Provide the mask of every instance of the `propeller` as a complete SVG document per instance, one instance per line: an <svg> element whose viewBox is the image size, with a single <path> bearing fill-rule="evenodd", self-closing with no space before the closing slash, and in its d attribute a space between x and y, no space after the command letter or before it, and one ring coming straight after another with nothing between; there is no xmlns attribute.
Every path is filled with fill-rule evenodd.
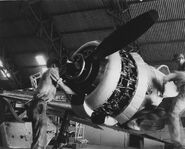
<svg viewBox="0 0 185 149"><path fill-rule="evenodd" d="M68 70L66 74L68 81L75 86L75 82L77 84L79 89L88 90L87 89L88 87L94 79L97 74L99 66L99 65L95 64L96 60L100 60L105 57L112 54L117 51L120 50L126 46L130 43L134 41L138 38L152 26L158 18L158 14L156 10L151 10L149 11L144 13L131 20L127 23L121 26L116 30L113 32L100 43L93 52L86 57L80 56L76 55L77 57L78 58L72 60L67 66ZM79 88L79 84L82 86ZM76 67L79 66L81 67Z"/></svg>
<svg viewBox="0 0 185 149"><path fill-rule="evenodd" d="M100 59L114 53L115 52L121 49L130 43L134 41L138 38L150 28L155 22L158 18L158 14L156 10L151 10L149 11L144 13L131 20L127 23L121 26L102 41L95 51L92 55L95 59Z"/></svg>

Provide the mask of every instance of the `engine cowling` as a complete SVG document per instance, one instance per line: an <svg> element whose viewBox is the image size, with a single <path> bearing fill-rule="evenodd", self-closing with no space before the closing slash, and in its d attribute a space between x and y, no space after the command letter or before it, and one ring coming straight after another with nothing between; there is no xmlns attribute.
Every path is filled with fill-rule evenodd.
<svg viewBox="0 0 185 149"><path fill-rule="evenodd" d="M111 55L98 61L88 60L88 56L93 53L93 52L100 43L96 41L92 41L87 43L82 46L74 53L72 57L74 57L80 53L82 56L84 62L82 67L84 70L80 69L81 74L78 79L70 75L72 82L80 87L81 84L83 89L86 95L83 104L77 105L73 105L74 112L80 116L92 117L99 115L98 120L102 118L106 117L110 118L110 122L112 122L112 118L122 124L126 122L133 117L133 115L140 110L144 103L146 99L146 94L148 97L148 90L152 88L155 89L152 80L155 79L160 83L162 83L162 78L165 75L153 67L150 66L145 63L139 54L135 53L129 53L122 50L118 51ZM162 100L162 97L156 91L156 96ZM174 87L174 84L170 85ZM90 87L91 85L90 89L85 90ZM84 73L86 75L81 75ZM156 103L159 104L160 102Z"/></svg>

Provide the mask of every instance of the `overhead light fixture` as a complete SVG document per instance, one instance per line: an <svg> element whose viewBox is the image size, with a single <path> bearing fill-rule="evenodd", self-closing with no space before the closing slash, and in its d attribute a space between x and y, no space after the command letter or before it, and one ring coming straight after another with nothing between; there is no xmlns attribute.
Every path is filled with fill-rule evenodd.
<svg viewBox="0 0 185 149"><path fill-rule="evenodd" d="M10 78L11 76L7 69L2 69L1 72L4 78Z"/></svg>
<svg viewBox="0 0 185 149"><path fill-rule="evenodd" d="M46 65L46 61L43 55L37 55L35 58L38 64L41 65Z"/></svg>

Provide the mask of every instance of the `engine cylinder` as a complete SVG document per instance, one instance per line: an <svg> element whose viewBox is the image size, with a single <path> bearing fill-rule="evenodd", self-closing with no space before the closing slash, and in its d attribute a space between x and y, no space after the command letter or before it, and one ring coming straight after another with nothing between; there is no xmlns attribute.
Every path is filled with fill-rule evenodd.
<svg viewBox="0 0 185 149"><path fill-rule="evenodd" d="M148 86L147 87L148 82L147 77L146 65L142 59L138 54L134 53L132 55L122 50L122 51L117 52L109 57L109 64L113 63L113 67L107 67L108 70L104 74L102 82L97 86L96 90L86 97L85 101L90 108L94 110L93 115L103 115L110 116L114 118L121 124L127 121L138 111L142 104L145 98L146 93ZM108 78L107 75L111 75ZM115 65L116 61L118 63Z"/></svg>

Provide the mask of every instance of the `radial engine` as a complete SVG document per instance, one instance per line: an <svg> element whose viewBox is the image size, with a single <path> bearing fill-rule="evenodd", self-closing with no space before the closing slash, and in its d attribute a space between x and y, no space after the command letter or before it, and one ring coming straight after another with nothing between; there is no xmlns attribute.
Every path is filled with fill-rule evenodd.
<svg viewBox="0 0 185 149"><path fill-rule="evenodd" d="M91 117L92 120L98 123L104 123L105 117L107 118L107 125L109 122L111 123L112 118L122 124L126 122L134 116L144 105L146 99L150 96L155 98L154 104L157 106L163 98L161 95L161 91L156 88L153 80L159 83L162 87L164 73L161 72L155 68L146 64L138 53L131 53L124 51L124 49L114 53L101 59L87 59L100 44L98 41L90 41L82 46L73 54L72 58L73 62L68 64L68 69L71 69L67 73L66 79L69 85L70 86L75 89L76 87L77 92L85 94L85 97L83 101L79 100L74 102L73 109L77 115ZM176 93L174 84L170 84L172 85L167 85L168 95L169 96L174 96Z"/></svg>

